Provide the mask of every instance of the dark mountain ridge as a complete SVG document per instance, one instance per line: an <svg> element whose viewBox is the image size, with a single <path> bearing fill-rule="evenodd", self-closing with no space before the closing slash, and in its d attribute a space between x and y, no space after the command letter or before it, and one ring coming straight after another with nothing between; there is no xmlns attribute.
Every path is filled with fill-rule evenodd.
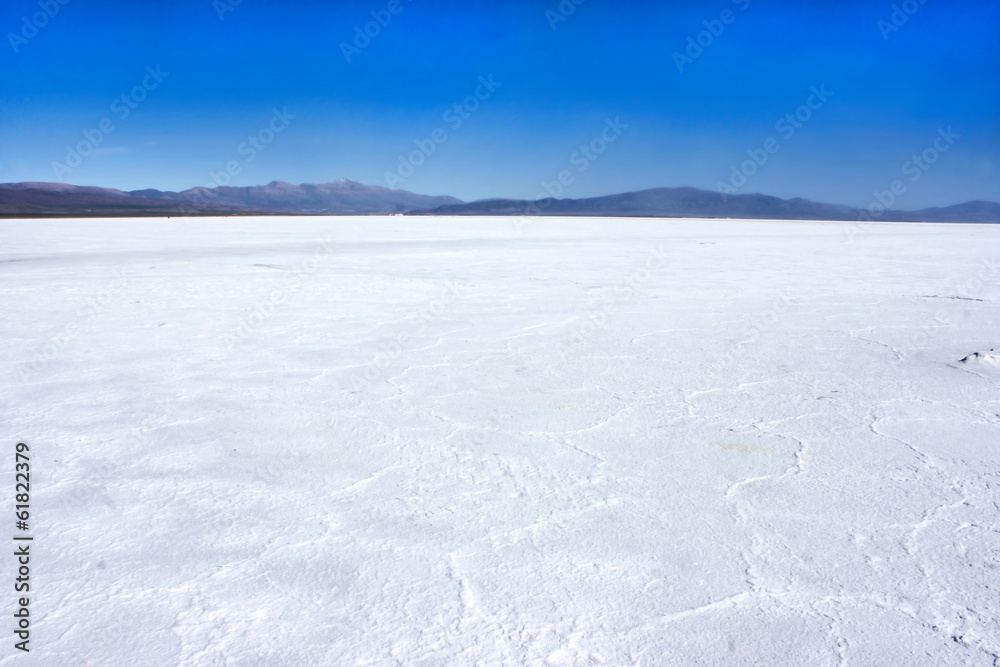
<svg viewBox="0 0 1000 667"><path fill-rule="evenodd" d="M33 217L96 217L262 215L357 215L401 213L414 209L460 204L461 200L446 196L438 197L428 196L340 179L331 183L294 185L275 181L263 186L243 187L192 188L181 192L162 191L149 189L128 192L107 188L50 183L22 183L0 184L0 217L8 218Z"/></svg>
<svg viewBox="0 0 1000 667"><path fill-rule="evenodd" d="M933 208L916 211L891 210L877 213L841 205L823 204L800 198L786 200L762 194L740 194L723 196L716 192L687 187L675 188L658 188L634 192L583 199L550 199L535 200L491 199L410 212L416 215L485 215L641 217L780 219L789 220L948 222L1000 223L1000 203L977 201L941 208Z"/></svg>
<svg viewBox="0 0 1000 667"><path fill-rule="evenodd" d="M891 210L878 212L796 198L787 200L761 194L725 194L688 187L652 189L591 198L526 200L508 199L486 199L466 203L453 197L423 195L340 179L329 183L294 185L278 181L251 187L198 187L178 192L149 189L127 192L107 188L50 183L22 183L0 184L0 218L57 217L212 216L239 215L379 215L392 214L470 216L552 216L732 218L797 220L1000 223L1000 202L978 201L914 211Z"/></svg>

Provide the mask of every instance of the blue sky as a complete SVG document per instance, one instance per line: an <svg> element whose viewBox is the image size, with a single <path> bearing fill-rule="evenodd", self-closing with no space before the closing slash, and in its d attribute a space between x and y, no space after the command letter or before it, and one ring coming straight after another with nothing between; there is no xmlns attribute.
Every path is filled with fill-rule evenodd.
<svg viewBox="0 0 1000 667"><path fill-rule="evenodd" d="M133 189L179 189L215 183L326 182L340 177L431 194L450 194L467 200L489 197L536 197L547 184L565 197L585 197L660 186L718 187L862 206L898 178L908 185L894 206L905 209L1000 197L1000 2L952 1L787 3L752 0L700 2L443 2L411 0L324 3L295 0L208 0L140 3L122 0L7 0L0 9L0 181L52 181ZM572 176L556 186L561 171Z"/></svg>

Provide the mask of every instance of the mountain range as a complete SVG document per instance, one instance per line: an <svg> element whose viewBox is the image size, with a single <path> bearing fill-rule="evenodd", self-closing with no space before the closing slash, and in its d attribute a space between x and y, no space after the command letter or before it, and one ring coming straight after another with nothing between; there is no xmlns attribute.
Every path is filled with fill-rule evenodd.
<svg viewBox="0 0 1000 667"><path fill-rule="evenodd" d="M89 217L209 216L230 215L358 215L402 213L417 209L428 209L462 203L457 198L428 196L340 179L331 183L294 185L278 181L263 186L243 187L198 187L179 192L148 189L128 192L114 189L53 183L20 183L0 184L0 218Z"/></svg>
<svg viewBox="0 0 1000 667"><path fill-rule="evenodd" d="M716 192L687 187L651 189L605 196L577 199L543 199L539 200L491 199L467 202L448 196L428 196L340 179L329 183L296 185L275 181L263 186L198 188L177 192L149 189L133 191L52 183L20 183L0 184L0 218L279 215L383 215L388 214L478 216L544 215L567 216L724 218L803 220L873 220L888 221L1000 223L1000 202L974 201L946 207L907 211L890 209L873 213L866 210L796 198L787 200L760 194L721 195Z"/></svg>
<svg viewBox="0 0 1000 667"><path fill-rule="evenodd" d="M661 188L583 199L545 199L532 202L523 200L491 199L468 203L445 205L429 210L412 211L411 214L446 215L548 215L568 216L721 218L800 220L833 220L846 221L867 220L913 222L955 222L1000 223L1000 203L977 201L941 208L931 208L915 211L890 210L873 212L841 205L823 204L800 198L786 200L762 194L740 194L723 196L716 192L687 187Z"/></svg>

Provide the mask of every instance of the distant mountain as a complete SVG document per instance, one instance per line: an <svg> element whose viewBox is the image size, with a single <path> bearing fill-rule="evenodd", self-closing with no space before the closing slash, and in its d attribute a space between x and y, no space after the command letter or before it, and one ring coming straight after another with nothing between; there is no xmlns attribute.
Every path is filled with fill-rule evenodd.
<svg viewBox="0 0 1000 667"><path fill-rule="evenodd" d="M887 212L885 218L894 221L943 222L996 223L1000 222L1000 203L979 200L941 208L936 207L910 212L891 211Z"/></svg>
<svg viewBox="0 0 1000 667"><path fill-rule="evenodd" d="M466 203L448 196L428 196L340 179L331 183L294 185L275 181L263 186L194 188L180 192L164 192L152 189L127 192L106 188L47 183L0 184L0 217L112 217L182 215L358 215L404 213L415 215L489 216L493 215L635 217L734 218L792 220L947 222L1000 223L1000 202L975 201L953 206L912 211L889 210L879 215L870 215L861 209L814 202L799 198L786 200L761 194L726 195L688 187L655 189L582 199L544 199L540 200L490 199Z"/></svg>
<svg viewBox="0 0 1000 667"><path fill-rule="evenodd" d="M631 217L726 218L797 220L832 220L836 221L877 220L888 221L1000 223L1000 203L978 201L954 206L913 211L889 210L880 216L868 215L862 210L840 205L822 204L799 198L787 200L760 194L740 194L723 196L716 192L684 187L680 188L659 188L600 197L579 199L549 199L536 200L490 199L411 212L420 215L521 215Z"/></svg>
<svg viewBox="0 0 1000 667"><path fill-rule="evenodd" d="M264 186L240 187L193 188L179 193L150 190L132 191L129 195L147 198L267 210L274 213L299 214L355 215L401 213L420 208L433 208L446 205L457 205L463 202L455 197L418 195L407 191L367 185L346 179L339 179L331 183L294 185L278 181L274 181Z"/></svg>
<svg viewBox="0 0 1000 667"><path fill-rule="evenodd" d="M54 193L77 193L113 196L126 196L126 193L120 190L100 187L88 186L77 186L61 183L37 182L26 182L22 183L16 183L0 184L0 188L4 189L19 190L39 190Z"/></svg>
<svg viewBox="0 0 1000 667"><path fill-rule="evenodd" d="M331 183L295 185L276 181L264 186L242 187L193 188L182 192L167 192L151 189L127 192L106 188L50 183L24 183L0 184L0 217L111 217L181 215L266 215L275 214L298 215L318 214L333 215L355 215L400 213L415 209L461 204L461 200L445 196L428 196L340 179Z"/></svg>
<svg viewBox="0 0 1000 667"><path fill-rule="evenodd" d="M70 186L66 188L45 187L54 184L0 184L0 218L118 217L154 217L196 215L201 216L240 215L266 214L266 211L254 211L223 206L173 201L165 201L131 196L120 191L98 188ZM36 185L43 187L22 187Z"/></svg>

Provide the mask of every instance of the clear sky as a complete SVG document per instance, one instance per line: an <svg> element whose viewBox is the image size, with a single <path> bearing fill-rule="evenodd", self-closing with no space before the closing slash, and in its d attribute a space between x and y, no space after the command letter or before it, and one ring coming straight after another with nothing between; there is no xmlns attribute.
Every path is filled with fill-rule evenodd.
<svg viewBox="0 0 1000 667"><path fill-rule="evenodd" d="M738 190L862 206L899 178L908 185L894 207L909 209L981 199L1000 201L1000 2L953 0L786 2L763 0L715 0L708 2L551 1L443 2L424 0L309 1L305 0L5 0L0 7L0 182L53 181L128 189L179 189L219 182L253 186L274 180L315 183L341 178L466 199L535 196L568 171L563 197L586 197L660 186L734 187Z"/></svg>

